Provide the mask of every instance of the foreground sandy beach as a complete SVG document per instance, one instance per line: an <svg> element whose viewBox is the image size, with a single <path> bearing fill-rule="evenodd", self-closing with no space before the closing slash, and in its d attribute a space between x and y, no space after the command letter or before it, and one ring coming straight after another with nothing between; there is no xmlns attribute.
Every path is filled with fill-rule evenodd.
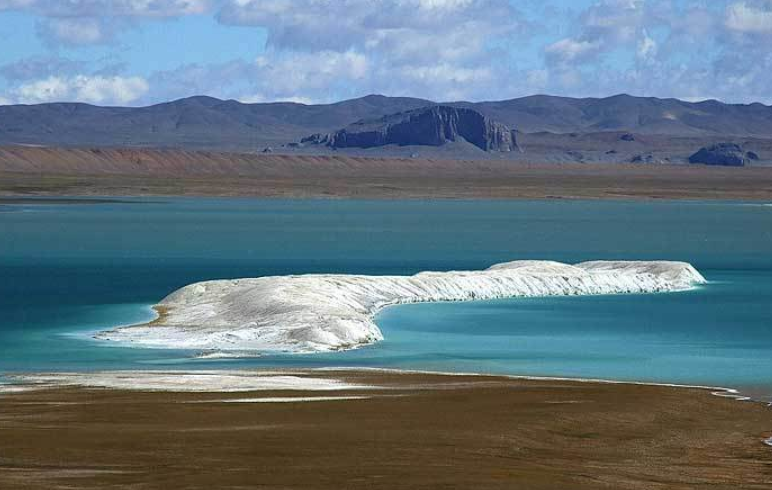
<svg viewBox="0 0 772 490"><path fill-rule="evenodd" d="M220 384L236 391L210 392L218 382L209 375L177 378L169 373L147 377L162 384L134 390L136 375L103 376L96 387L59 386L35 391L5 391L0 397L0 488L28 489L73 488L459 488L594 489L769 488L772 483L772 449L762 442L772 434L772 411L765 405L719 397L703 389L549 380L530 380L483 376L459 376L371 371L297 371L261 374L257 382L239 373L240 382ZM149 387L195 391L146 391ZM59 378L38 377L34 381L50 383ZM81 383L70 375L62 383Z"/></svg>

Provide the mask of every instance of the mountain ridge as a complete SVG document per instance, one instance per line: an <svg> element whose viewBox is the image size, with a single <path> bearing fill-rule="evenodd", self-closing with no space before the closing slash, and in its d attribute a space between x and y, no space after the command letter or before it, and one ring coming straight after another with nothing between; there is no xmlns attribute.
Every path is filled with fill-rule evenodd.
<svg viewBox="0 0 772 490"><path fill-rule="evenodd" d="M772 139L772 107L760 103L744 104L727 104L713 100L691 102L670 98L638 97L622 94L604 98L575 98L545 95L535 95L507 100L474 102L462 101L439 103L425 99L372 95L326 104L305 104L294 102L245 103L205 96L194 96L142 107L118 107L64 102L30 105L0 105L0 145L25 144L72 147L156 147L202 149L225 151L260 151L267 147L282 147L314 133L332 133L359 121L437 105L475 110L491 120L525 133L548 133L560 135L617 132L674 137L713 139L734 137Z"/></svg>

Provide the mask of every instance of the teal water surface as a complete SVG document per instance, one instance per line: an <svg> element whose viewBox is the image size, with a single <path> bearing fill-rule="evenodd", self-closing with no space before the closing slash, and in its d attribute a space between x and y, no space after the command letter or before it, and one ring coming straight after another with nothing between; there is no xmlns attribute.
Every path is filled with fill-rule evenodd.
<svg viewBox="0 0 772 490"><path fill-rule="evenodd" d="M103 369L230 368L265 366L364 366L598 378L736 386L765 397L772 392L772 207L745 203L586 201L367 201L204 199L173 198L66 204L0 204L0 372ZM377 318L387 340L356 351L305 355L277 355L235 360L201 360L193 352L128 348L91 340L88 332L152 318L149 306L180 286L199 280L313 272L410 274L423 270L477 269L513 259L548 259L570 262L598 259L666 259L691 261L711 282L693 291L672 294L520 299L466 303L405 305L386 309Z"/></svg>

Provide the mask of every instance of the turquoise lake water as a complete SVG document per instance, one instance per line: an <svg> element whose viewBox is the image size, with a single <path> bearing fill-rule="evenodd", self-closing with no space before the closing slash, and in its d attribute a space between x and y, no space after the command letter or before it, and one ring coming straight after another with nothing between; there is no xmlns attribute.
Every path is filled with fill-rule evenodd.
<svg viewBox="0 0 772 490"><path fill-rule="evenodd" d="M204 199L129 199L119 203L0 205L0 372L109 369L230 368L269 366L364 366L598 378L733 386L766 398L772 391L772 207L745 203L584 201L374 201ZM467 303L405 305L386 309L377 318L387 340L356 351L322 354L269 356L235 360L196 360L194 352L127 348L90 340L87 332L151 318L149 306L177 288L198 280L314 272L409 274L424 270L476 269L514 259L551 259L570 263L596 259L666 259L690 261L711 281L694 291L670 294L520 299Z"/></svg>

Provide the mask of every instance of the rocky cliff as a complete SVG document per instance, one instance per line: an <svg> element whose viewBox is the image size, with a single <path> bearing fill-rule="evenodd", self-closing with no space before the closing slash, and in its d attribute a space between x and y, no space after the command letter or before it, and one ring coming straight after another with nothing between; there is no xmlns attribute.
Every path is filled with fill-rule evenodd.
<svg viewBox="0 0 772 490"><path fill-rule="evenodd" d="M726 166L744 166L750 159L759 158L756 154L752 152L745 153L743 149L739 145L732 143L719 143L708 147L704 147L689 157L689 162L693 164L719 165Z"/></svg>
<svg viewBox="0 0 772 490"><path fill-rule="evenodd" d="M516 139L515 131L500 123L491 120L475 110L441 105L437 105L384 116L379 118L359 121L345 128L329 134L316 134L303 139L302 143L323 144L333 148L344 148L351 147L368 148L389 145L409 146L414 145L440 146L446 143L463 140L485 151L509 152L518 149Z"/></svg>

